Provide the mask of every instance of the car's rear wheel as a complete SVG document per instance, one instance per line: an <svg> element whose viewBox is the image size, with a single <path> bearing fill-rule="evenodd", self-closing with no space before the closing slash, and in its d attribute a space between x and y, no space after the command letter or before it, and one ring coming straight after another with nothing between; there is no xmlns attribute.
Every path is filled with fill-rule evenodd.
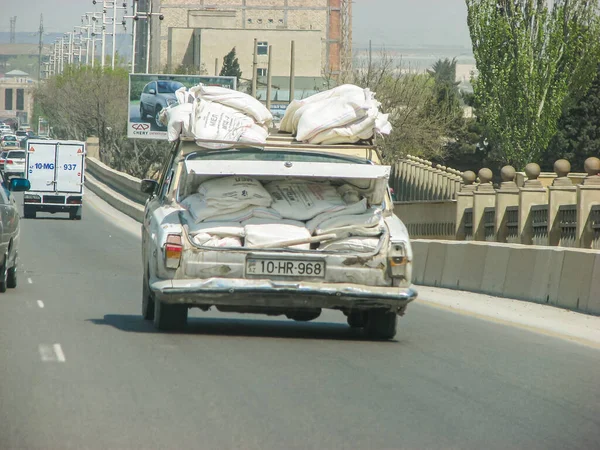
<svg viewBox="0 0 600 450"><path fill-rule="evenodd" d="M397 325L397 315L394 313L386 310L376 309L368 311L366 318L365 329L368 336L374 339L381 340L387 340L391 339L396 335Z"/></svg>
<svg viewBox="0 0 600 450"><path fill-rule="evenodd" d="M352 328L361 328L365 327L367 319L367 313L364 311L351 311L347 317L347 321L348 325Z"/></svg>
<svg viewBox="0 0 600 450"><path fill-rule="evenodd" d="M140 120L145 121L146 117L146 114L143 107L142 103L140 101L139 110Z"/></svg>
<svg viewBox="0 0 600 450"><path fill-rule="evenodd" d="M8 285L8 271L6 267L6 266L8 262L8 255L6 255L4 261L4 263L0 272L0 293L5 293L7 289Z"/></svg>
<svg viewBox="0 0 600 450"><path fill-rule="evenodd" d="M7 277L6 281L7 287L12 289L17 287L17 265L15 260L15 265L7 270Z"/></svg>
<svg viewBox="0 0 600 450"><path fill-rule="evenodd" d="M78 208L70 210L69 213L69 218L72 220L81 220L82 216L82 214L81 207L78 207Z"/></svg>
<svg viewBox="0 0 600 450"><path fill-rule="evenodd" d="M188 309L186 305L172 304L168 304L156 299L154 301L154 325L158 330L171 331L183 329L187 321Z"/></svg>
<svg viewBox="0 0 600 450"><path fill-rule="evenodd" d="M36 211L33 207L25 205L23 210L24 214L24 218L30 219L31 218L36 218Z"/></svg>
<svg viewBox="0 0 600 450"><path fill-rule="evenodd" d="M146 320L154 320L154 312L155 308L153 295L150 289L149 284L149 280L148 269L146 268L143 275L142 300L142 317Z"/></svg>

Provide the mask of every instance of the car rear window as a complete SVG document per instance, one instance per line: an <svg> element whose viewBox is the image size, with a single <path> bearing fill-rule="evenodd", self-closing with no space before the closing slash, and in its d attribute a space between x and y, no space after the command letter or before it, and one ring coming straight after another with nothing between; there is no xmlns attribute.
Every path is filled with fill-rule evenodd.
<svg viewBox="0 0 600 450"><path fill-rule="evenodd" d="M12 151L8 153L7 157L10 158L16 159L25 158L25 152L23 151Z"/></svg>
<svg viewBox="0 0 600 450"><path fill-rule="evenodd" d="M16 136L10 135L9 136L5 136L4 139L6 141L17 141Z"/></svg>

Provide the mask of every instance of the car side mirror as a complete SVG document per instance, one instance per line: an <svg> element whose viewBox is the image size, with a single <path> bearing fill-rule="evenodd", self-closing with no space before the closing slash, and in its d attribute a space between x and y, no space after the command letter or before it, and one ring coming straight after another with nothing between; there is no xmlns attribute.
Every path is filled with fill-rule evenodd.
<svg viewBox="0 0 600 450"><path fill-rule="evenodd" d="M149 92L149 94L155 95L156 93L157 92L153 89L150 89Z"/></svg>
<svg viewBox="0 0 600 450"><path fill-rule="evenodd" d="M11 178L9 186L9 190L13 192L21 192L30 190L31 185L29 180L24 178Z"/></svg>
<svg viewBox="0 0 600 450"><path fill-rule="evenodd" d="M140 191L151 196L155 194L158 189L158 182L154 180L150 179L142 179L140 187Z"/></svg>

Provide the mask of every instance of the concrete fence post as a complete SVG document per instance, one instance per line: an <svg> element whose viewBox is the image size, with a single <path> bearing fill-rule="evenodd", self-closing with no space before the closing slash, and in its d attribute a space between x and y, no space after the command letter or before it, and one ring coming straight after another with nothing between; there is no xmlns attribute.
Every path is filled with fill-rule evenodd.
<svg viewBox="0 0 600 450"><path fill-rule="evenodd" d="M486 208L495 206L496 192L492 184L493 174L491 170L487 168L482 168L478 174L480 181L480 183L473 194L473 240L481 241L485 241L485 228L484 213Z"/></svg>
<svg viewBox="0 0 600 450"><path fill-rule="evenodd" d="M456 213L456 240L465 240L465 232L464 228L465 210L473 207L473 195L476 188L474 184L477 175L471 171L466 171L463 175L463 183L461 191L457 194Z"/></svg>
<svg viewBox="0 0 600 450"><path fill-rule="evenodd" d="M99 160L100 160L99 138L94 136L93 136L86 138L86 155L89 157L95 158Z"/></svg>
<svg viewBox="0 0 600 450"><path fill-rule="evenodd" d="M496 193L495 226L496 241L504 243L507 242L508 233L507 220L508 219L506 211L509 206L518 206L519 202L519 189L515 181L516 175L516 170L511 166L504 166L501 170L502 183Z"/></svg>
<svg viewBox="0 0 600 450"><path fill-rule="evenodd" d="M571 205L577 203L577 189L568 175L571 170L571 164L566 160L562 159L556 161L554 165L554 170L557 175L549 189L548 210L548 244L551 246L558 246L561 238L561 232L558 213L560 205Z"/></svg>
<svg viewBox="0 0 600 450"><path fill-rule="evenodd" d="M525 171L528 179L524 182L524 187L520 188L519 197L519 225L518 227L521 244L531 245L533 242L533 235L531 207L535 205L542 205L548 203L548 192L543 186L538 178L541 172L540 166L535 163L531 163L526 166Z"/></svg>
<svg viewBox="0 0 600 450"><path fill-rule="evenodd" d="M577 186L577 223L576 246L582 248L591 248L594 231L591 226L590 217L592 206L600 204L600 158L592 157L585 160L584 168L587 175L582 184Z"/></svg>

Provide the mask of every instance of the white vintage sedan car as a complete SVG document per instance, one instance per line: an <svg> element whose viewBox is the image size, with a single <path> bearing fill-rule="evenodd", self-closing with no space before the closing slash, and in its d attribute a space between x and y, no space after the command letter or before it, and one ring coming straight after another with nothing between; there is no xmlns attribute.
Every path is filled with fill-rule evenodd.
<svg viewBox="0 0 600 450"><path fill-rule="evenodd" d="M391 339L396 335L397 320L417 294L411 282L412 252L406 227L394 213L388 186L390 167L381 165L377 149L371 146L310 146L297 143L288 136L271 136L264 147L239 146L218 151L201 148L193 141L180 140L173 143L159 181L143 180L141 190L149 195L142 227L143 283L142 314L160 330L178 329L185 325L189 308L209 309L214 307L220 311L280 315L299 321L314 320L325 309L342 311L351 327L361 328L373 339Z"/></svg>

